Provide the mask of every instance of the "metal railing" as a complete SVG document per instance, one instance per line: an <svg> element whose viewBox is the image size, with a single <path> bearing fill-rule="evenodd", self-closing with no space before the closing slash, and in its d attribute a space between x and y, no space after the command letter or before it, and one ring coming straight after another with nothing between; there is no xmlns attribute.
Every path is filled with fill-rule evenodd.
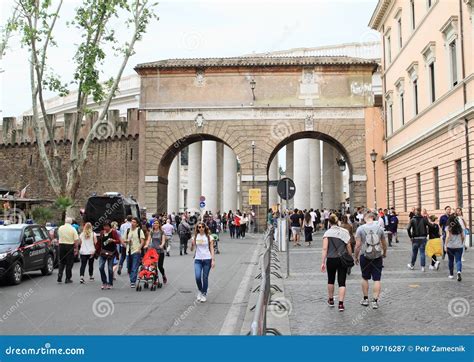
<svg viewBox="0 0 474 362"><path fill-rule="evenodd" d="M256 277L256 279L261 279L260 285L252 292L258 291L259 293L256 304L254 308L254 315L249 334L253 336L271 334L278 335L280 334L276 329L268 328L267 325L267 309L268 305L272 304L271 299L271 289L274 288L278 290L280 288L271 285L270 276L274 275L281 279L281 275L276 271L272 271L272 268L277 269L280 267L275 263L279 261L276 254L276 246L274 243L274 229L272 227L267 229L264 235L265 250L259 259L259 266L260 272Z"/></svg>

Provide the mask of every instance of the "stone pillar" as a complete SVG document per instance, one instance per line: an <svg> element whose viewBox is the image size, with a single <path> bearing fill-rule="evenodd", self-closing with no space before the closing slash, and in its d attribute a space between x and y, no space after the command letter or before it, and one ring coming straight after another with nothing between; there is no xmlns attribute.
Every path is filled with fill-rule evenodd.
<svg viewBox="0 0 474 362"><path fill-rule="evenodd" d="M323 208L334 209L335 207L335 198L334 171L334 167L338 165L336 165L336 160L334 148L324 141L323 146L323 165L322 172L323 194Z"/></svg>
<svg viewBox="0 0 474 362"><path fill-rule="evenodd" d="M272 181L279 180L279 170L278 153L274 158L270 164L268 178ZM279 200L278 196L277 187L275 186L269 186L269 207L273 207L271 206L278 204Z"/></svg>
<svg viewBox="0 0 474 362"><path fill-rule="evenodd" d="M296 193L294 199L294 207L302 210L310 208L310 187L309 180L310 176L309 165L309 139L301 139L294 142L294 157L293 166L294 180L296 188Z"/></svg>
<svg viewBox="0 0 474 362"><path fill-rule="evenodd" d="M199 209L199 198L201 195L201 176L202 142L197 142L189 145L188 166L188 185L187 208L190 209Z"/></svg>
<svg viewBox="0 0 474 362"><path fill-rule="evenodd" d="M214 214L217 210L218 193L217 180L217 145L215 141L202 141L202 157L201 190L202 194L206 199L206 205L205 210L209 210Z"/></svg>
<svg viewBox="0 0 474 362"><path fill-rule="evenodd" d="M338 165L336 164L334 168L334 189L335 201L335 205L339 210L340 204L344 201L343 192L343 187L342 183L343 179L342 177L342 173L340 170ZM340 159L342 157L338 154L340 153L335 152L336 159Z"/></svg>
<svg viewBox="0 0 474 362"><path fill-rule="evenodd" d="M222 197L223 201L222 212L227 212L230 210L236 211L237 207L237 162L236 157L232 149L224 144L223 149L223 188Z"/></svg>
<svg viewBox="0 0 474 362"><path fill-rule="evenodd" d="M322 205L321 198L321 157L320 146L321 144L319 140L311 139L309 141L309 158L310 180L310 207L314 209L321 209Z"/></svg>
<svg viewBox="0 0 474 362"><path fill-rule="evenodd" d="M179 194L180 190L179 173L180 164L179 157L179 152L173 160L169 170L168 176L167 209L168 214L179 211Z"/></svg>
<svg viewBox="0 0 474 362"><path fill-rule="evenodd" d="M286 165L285 176L291 179L294 179L294 149L294 143L291 143L285 146L286 150ZM293 209L294 205L294 197L293 199L288 201L288 207ZM286 206L286 201L285 204Z"/></svg>

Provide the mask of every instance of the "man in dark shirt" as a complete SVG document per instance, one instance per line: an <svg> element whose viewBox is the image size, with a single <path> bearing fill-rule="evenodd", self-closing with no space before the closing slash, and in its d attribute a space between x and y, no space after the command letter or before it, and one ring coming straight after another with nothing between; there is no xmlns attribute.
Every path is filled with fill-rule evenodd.
<svg viewBox="0 0 474 362"><path fill-rule="evenodd" d="M452 212L452 210L450 206L446 206L445 209L445 214L442 215L439 219L439 224L441 228L442 232L443 248L443 257L442 255L443 261L445 258L445 248L444 248L446 237L446 229L448 222L448 220Z"/></svg>
<svg viewBox="0 0 474 362"><path fill-rule="evenodd" d="M429 225L427 219L421 215L421 208L417 208L415 214L412 219L411 219L407 229L408 235L412 242L412 253L411 262L407 265L410 270L414 269L417 256L419 249L420 253L421 267L421 271L424 272L425 270L425 248L429 231Z"/></svg>
<svg viewBox="0 0 474 362"><path fill-rule="evenodd" d="M293 238L294 246L302 246L299 242L301 230L301 228L303 220L303 216L301 212L296 208L295 208L293 213L290 217L290 224L292 232Z"/></svg>

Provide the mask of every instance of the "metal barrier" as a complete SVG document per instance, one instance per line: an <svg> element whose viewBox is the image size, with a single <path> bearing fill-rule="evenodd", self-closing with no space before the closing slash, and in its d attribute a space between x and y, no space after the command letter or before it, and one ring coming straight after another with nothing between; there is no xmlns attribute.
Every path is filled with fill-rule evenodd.
<svg viewBox="0 0 474 362"><path fill-rule="evenodd" d="M270 301L271 294L271 289L279 290L278 286L272 286L270 280L271 274L281 279L281 275L277 271L272 271L272 267L276 270L280 267L272 262L278 260L276 253L276 245L274 245L274 227L267 229L264 235L265 250L259 259L259 264L260 272L256 277L256 279L261 279L260 285L254 291L254 292L258 291L259 293L256 304L254 308L254 317L251 326L250 335L260 335L273 334L277 335L281 334L276 329L267 328L266 321L267 306L273 303Z"/></svg>

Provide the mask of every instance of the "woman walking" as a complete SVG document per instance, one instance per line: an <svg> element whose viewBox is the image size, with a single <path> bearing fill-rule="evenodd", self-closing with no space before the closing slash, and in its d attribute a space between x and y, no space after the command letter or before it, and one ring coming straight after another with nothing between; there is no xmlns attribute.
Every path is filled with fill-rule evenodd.
<svg viewBox="0 0 474 362"><path fill-rule="evenodd" d="M240 211L237 211L235 215L234 216L234 223L236 234L236 238L239 239L241 235L240 234L241 229L240 226L242 216L241 215Z"/></svg>
<svg viewBox="0 0 474 362"><path fill-rule="evenodd" d="M350 236L350 244L352 252L354 252L355 248L356 241L354 235L354 231L353 226L350 222L349 216L345 215L342 218L341 223L341 227L347 230ZM350 275L352 267L348 267L347 270L347 275Z"/></svg>
<svg viewBox="0 0 474 362"><path fill-rule="evenodd" d="M163 279L163 283L166 284L167 280L164 267L165 251L166 240L167 240L166 236L162 229L161 223L157 220L153 223L152 228L148 235L147 240L145 245L148 247L154 248L159 254L158 264L158 268L161 274Z"/></svg>
<svg viewBox="0 0 474 362"><path fill-rule="evenodd" d="M470 231L469 230L466 225L468 225L467 224L463 216L462 208L456 208L456 215L461 226L463 230L464 235L467 236L468 236ZM464 253L467 248L464 244L462 258L463 263L464 261Z"/></svg>
<svg viewBox="0 0 474 362"><path fill-rule="evenodd" d="M88 266L89 278L90 282L94 280L93 271L95 248L97 243L97 239L95 233L93 232L92 225L89 221L84 226L83 232L79 235L80 256L80 260L81 264L80 269L80 283L85 284L84 274L87 264Z"/></svg>
<svg viewBox="0 0 474 362"><path fill-rule="evenodd" d="M438 218L432 214L428 220L429 233L429 237L426 249L426 253L431 259L431 263L429 267L430 270L439 270L440 263L437 259L437 255L432 250L436 247L435 244L438 243L440 247L442 244L439 225L436 222ZM440 256L442 255L442 251Z"/></svg>
<svg viewBox="0 0 474 362"><path fill-rule="evenodd" d="M464 247L464 237L465 237L462 226L459 221L458 217L455 215L451 215L448 220L447 234L446 239L445 250L448 255L449 278L452 279L454 278L454 261L456 262L457 276L457 280L460 281L462 280L461 274L462 270L462 255Z"/></svg>
<svg viewBox="0 0 474 362"><path fill-rule="evenodd" d="M196 246L196 250L194 258L194 262L195 278L198 290L197 301L204 303L207 299L208 281L210 269L215 267L215 257L213 244L211 241L209 230L203 222L197 224L194 234L194 238L192 240L191 251L193 251Z"/></svg>
<svg viewBox="0 0 474 362"><path fill-rule="evenodd" d="M344 301L346 288L345 285L347 273L347 267L341 256L347 253L352 256L349 232L345 229L338 226L338 218L333 214L328 218L329 228L325 233L323 237L323 246L322 255L321 272L327 271L328 281L328 302L329 307L334 307L334 287L336 275L337 274L339 288L338 295L338 308L340 312L344 311Z"/></svg>
<svg viewBox="0 0 474 362"><path fill-rule="evenodd" d="M235 227L234 216L231 210L229 210L228 217L227 216L229 232L230 236L231 239L235 238Z"/></svg>
<svg viewBox="0 0 474 362"><path fill-rule="evenodd" d="M113 264L114 260L118 255L117 250L117 246L120 242L120 238L117 232L111 228L111 223L107 220L103 225L103 229L100 235L100 246L99 269L101 277L102 283L101 289L112 289L113 285ZM107 262L107 275L105 269L105 265Z"/></svg>
<svg viewBox="0 0 474 362"><path fill-rule="evenodd" d="M246 234L247 226L249 222L249 218L248 218L246 213L244 213L241 219L240 224L240 234L242 239L244 239Z"/></svg>
<svg viewBox="0 0 474 362"><path fill-rule="evenodd" d="M305 240L306 243L308 243L307 246L309 247L311 246L312 238L312 234L314 230L314 224L312 220L311 213L307 212L304 217L303 225Z"/></svg>

